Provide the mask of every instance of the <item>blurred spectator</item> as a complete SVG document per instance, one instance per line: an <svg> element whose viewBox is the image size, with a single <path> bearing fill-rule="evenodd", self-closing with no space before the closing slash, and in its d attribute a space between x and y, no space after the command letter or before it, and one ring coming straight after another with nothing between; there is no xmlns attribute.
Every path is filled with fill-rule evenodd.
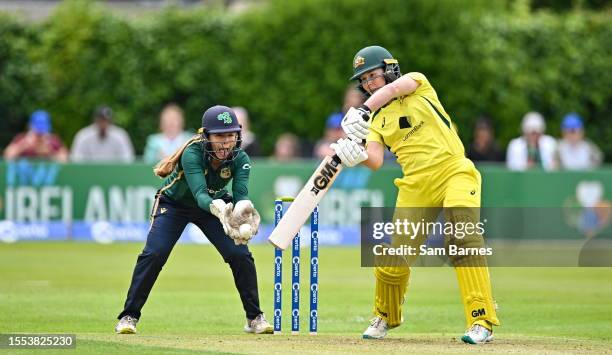
<svg viewBox="0 0 612 355"><path fill-rule="evenodd" d="M543 116L537 112L529 112L523 117L522 124L522 131L523 135L510 141L507 152L507 165L509 169L514 170L523 171L528 169L540 167L548 171L557 169L558 165L556 160L557 148L556 140L552 137L544 134L546 128Z"/></svg>
<svg viewBox="0 0 612 355"><path fill-rule="evenodd" d="M564 118L562 122L562 138L559 142L558 152L561 168L569 170L584 170L593 169L599 166L602 161L602 154L599 148L592 142L584 138L584 127L582 119L577 113L569 113Z"/></svg>
<svg viewBox="0 0 612 355"><path fill-rule="evenodd" d="M341 126L341 122L346 112L352 107L358 107L362 105L365 100L363 95L354 85L350 85L345 91L342 111L333 113L327 118L324 136L316 143L313 151L313 155L318 158L321 158L335 154L333 150L329 147L331 143L335 142L339 139L345 137L344 133Z"/></svg>
<svg viewBox="0 0 612 355"><path fill-rule="evenodd" d="M8 160L19 158L24 158L47 159L59 162L66 162L68 159L68 151L61 140L57 135L51 133L51 117L46 111L38 110L31 114L29 122L29 130L14 137L14 138L6 148L4 152L4 158Z"/></svg>
<svg viewBox="0 0 612 355"><path fill-rule="evenodd" d="M317 142L314 149L314 156L318 158L322 158L326 156L331 156L336 153L330 148L330 144L335 142L339 139L345 137L344 131L341 126L341 122L343 118L343 113L334 113L328 117L326 124L325 132L324 137Z"/></svg>
<svg viewBox="0 0 612 355"><path fill-rule="evenodd" d="M467 151L467 157L473 161L487 161L500 162L504 161L504 153L500 148L495 139L494 129L490 120L488 117L482 116L476 122L474 130L474 139L472 144Z"/></svg>
<svg viewBox="0 0 612 355"><path fill-rule="evenodd" d="M153 134L148 136L144 151L143 158L144 162L151 164L155 164L164 158L172 154L194 135L184 130L184 121L182 108L175 104L169 104L164 107L160 114L160 129L161 133Z"/></svg>
<svg viewBox="0 0 612 355"><path fill-rule="evenodd" d="M258 142L254 133L250 129L250 122L247 110L243 107L232 107L236 115L238 120L242 127L241 137L242 139L241 148L246 152L249 157L260 156L260 150Z"/></svg>
<svg viewBox="0 0 612 355"><path fill-rule="evenodd" d="M351 85L346 89L345 93L342 110L343 115L352 107L356 108L362 105L365 101L365 97L354 85Z"/></svg>
<svg viewBox="0 0 612 355"><path fill-rule="evenodd" d="M134 150L130 139L126 131L112 123L112 119L113 111L108 107L102 106L97 108L93 116L94 123L82 129L76 135L72 147L71 156L71 160L77 162L132 162L134 159Z"/></svg>
<svg viewBox="0 0 612 355"><path fill-rule="evenodd" d="M298 138L294 135L290 133L287 133L280 135L275 144L274 158L279 161L284 162L292 160L300 156L299 142Z"/></svg>

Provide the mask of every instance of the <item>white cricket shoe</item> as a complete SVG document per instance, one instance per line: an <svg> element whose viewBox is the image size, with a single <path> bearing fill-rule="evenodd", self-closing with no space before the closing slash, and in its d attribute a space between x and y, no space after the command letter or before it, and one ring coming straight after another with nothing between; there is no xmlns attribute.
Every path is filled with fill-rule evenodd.
<svg viewBox="0 0 612 355"><path fill-rule="evenodd" d="M471 328L466 331L466 332L461 338L462 341L469 344L483 344L489 342L493 340L493 332L485 327L478 324L474 324Z"/></svg>
<svg viewBox="0 0 612 355"><path fill-rule="evenodd" d="M248 333L261 334L273 334L273 327L265 318L263 313L258 315L255 319L251 320L247 319L247 322L243 330Z"/></svg>
<svg viewBox="0 0 612 355"><path fill-rule="evenodd" d="M137 322L138 324L138 319L132 317L128 315L126 315L120 319L114 331L118 334L133 334L137 333L136 326Z"/></svg>
<svg viewBox="0 0 612 355"><path fill-rule="evenodd" d="M387 334L388 328L387 323L382 317L378 316L371 320L370 326L368 327L362 335L363 339L383 339Z"/></svg>

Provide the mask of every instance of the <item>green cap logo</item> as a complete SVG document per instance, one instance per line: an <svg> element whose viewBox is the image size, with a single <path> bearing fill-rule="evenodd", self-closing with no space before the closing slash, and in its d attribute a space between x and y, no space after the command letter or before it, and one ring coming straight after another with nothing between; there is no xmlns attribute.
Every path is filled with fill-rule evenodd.
<svg viewBox="0 0 612 355"><path fill-rule="evenodd" d="M217 119L220 121L224 121L222 122L226 125L228 125L232 123L232 119L230 114L228 113L230 112L223 112L217 116Z"/></svg>

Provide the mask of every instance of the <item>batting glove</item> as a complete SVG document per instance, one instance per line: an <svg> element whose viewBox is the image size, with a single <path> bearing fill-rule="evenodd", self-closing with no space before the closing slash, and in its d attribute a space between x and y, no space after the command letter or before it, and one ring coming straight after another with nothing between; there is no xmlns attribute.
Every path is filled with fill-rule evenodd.
<svg viewBox="0 0 612 355"><path fill-rule="evenodd" d="M352 167L364 161L369 157L364 147L358 144L354 140L341 138L335 143L333 143L329 146L333 149L340 159L343 165L347 167Z"/></svg>
<svg viewBox="0 0 612 355"><path fill-rule="evenodd" d="M368 134L370 125L369 121L371 112L369 108L365 105L363 105L358 108L351 107L347 112L344 117L341 123L342 128L347 135L349 139L360 142L366 138Z"/></svg>

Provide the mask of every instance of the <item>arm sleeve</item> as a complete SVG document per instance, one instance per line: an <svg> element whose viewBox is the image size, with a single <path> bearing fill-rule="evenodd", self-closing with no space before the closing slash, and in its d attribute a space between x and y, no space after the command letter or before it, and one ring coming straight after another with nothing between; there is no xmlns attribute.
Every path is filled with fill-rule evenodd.
<svg viewBox="0 0 612 355"><path fill-rule="evenodd" d="M432 89L431 85L425 75L421 73L417 72L411 72L407 74L406 74L418 83L420 84L412 95L419 95L424 96L431 97Z"/></svg>
<svg viewBox="0 0 612 355"><path fill-rule="evenodd" d="M366 138L366 145L367 147L367 143L373 141L373 142L377 142L385 146L384 140L380 134L371 128Z"/></svg>
<svg viewBox="0 0 612 355"><path fill-rule="evenodd" d="M242 156L235 168L235 171L233 172L232 189L233 202L235 203L241 200L248 200L248 186L251 166L249 157L245 153L241 153Z"/></svg>
<svg viewBox="0 0 612 355"><path fill-rule="evenodd" d="M210 204L213 202L207 191L207 185L201 161L202 158L197 151L188 147L183 153L181 157L181 161L186 181L199 208L204 210L210 212Z"/></svg>

